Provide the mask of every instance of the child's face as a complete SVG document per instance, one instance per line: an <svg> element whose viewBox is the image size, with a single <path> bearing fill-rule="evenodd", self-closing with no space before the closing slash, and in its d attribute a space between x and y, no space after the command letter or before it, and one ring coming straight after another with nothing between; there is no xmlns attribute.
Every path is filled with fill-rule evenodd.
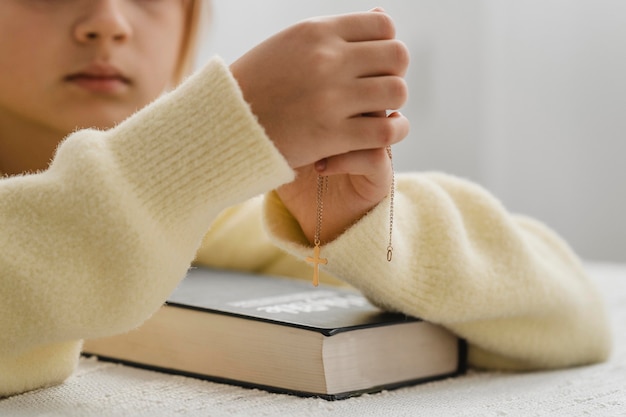
<svg viewBox="0 0 626 417"><path fill-rule="evenodd" d="M80 127L107 128L122 120L154 99L169 86L179 56L184 23L184 0L0 0L0 124L21 123L66 134Z"/></svg>

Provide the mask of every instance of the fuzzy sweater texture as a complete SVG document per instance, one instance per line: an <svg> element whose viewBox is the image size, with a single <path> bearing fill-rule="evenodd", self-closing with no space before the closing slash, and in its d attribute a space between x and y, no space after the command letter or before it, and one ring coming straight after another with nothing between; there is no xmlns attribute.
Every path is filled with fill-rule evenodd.
<svg viewBox="0 0 626 417"><path fill-rule="evenodd" d="M83 339L112 335L136 328L160 307L184 275L192 261L213 266L298 277L310 277L311 269L303 260L311 250L298 225L272 190L294 178L293 172L256 121L227 67L217 57L183 84L110 130L80 130L64 140L48 170L37 174L2 178L0 187L0 397L61 383L76 367ZM404 312L445 326L469 341L469 361L473 366L493 369L526 370L582 365L607 359L611 343L603 305L575 255L561 239L539 222L508 213L494 197L474 183L439 173L399 174L395 199L394 259L387 263L388 201L383 202L323 249L328 261L325 274L362 291L371 301L385 309Z"/></svg>

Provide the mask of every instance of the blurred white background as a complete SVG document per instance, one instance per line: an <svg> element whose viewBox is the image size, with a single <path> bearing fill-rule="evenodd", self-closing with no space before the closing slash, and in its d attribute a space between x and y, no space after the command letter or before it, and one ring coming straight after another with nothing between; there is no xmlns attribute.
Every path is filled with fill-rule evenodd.
<svg viewBox="0 0 626 417"><path fill-rule="evenodd" d="M412 60L407 78L411 97L403 111L413 123L409 139L393 148L397 171L439 170L465 177L483 185L501 199L509 210L530 215L548 224L565 238L583 258L591 260L626 261L626 143L626 0L377 0L317 0L313 1L277 0L213 0L213 24L201 54L201 61L217 53L229 63L278 30L307 17L384 7L397 23L397 34L410 48Z"/></svg>

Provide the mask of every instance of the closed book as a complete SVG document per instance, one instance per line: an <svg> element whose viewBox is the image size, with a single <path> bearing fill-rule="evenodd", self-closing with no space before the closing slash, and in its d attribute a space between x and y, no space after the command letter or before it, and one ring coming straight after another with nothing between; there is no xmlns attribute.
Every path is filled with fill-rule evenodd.
<svg viewBox="0 0 626 417"><path fill-rule="evenodd" d="M443 327L416 318L384 312L371 304L358 292L352 289L323 285L314 288L310 283L292 279L203 268L192 268L164 306L140 327L128 333L106 338L85 341L83 353L132 365L272 391L334 399L338 399L457 375L465 370L465 343Z"/></svg>

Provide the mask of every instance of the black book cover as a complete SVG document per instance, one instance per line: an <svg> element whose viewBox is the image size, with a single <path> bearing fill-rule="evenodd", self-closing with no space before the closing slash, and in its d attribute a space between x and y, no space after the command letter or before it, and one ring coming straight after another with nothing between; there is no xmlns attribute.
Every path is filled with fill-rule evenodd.
<svg viewBox="0 0 626 417"><path fill-rule="evenodd" d="M385 312L374 306L356 290L325 285L315 287L310 283L293 279L203 268L191 268L185 278L167 301L168 305L271 322L316 331L328 336L344 331L386 324L420 320L405 315Z"/></svg>

